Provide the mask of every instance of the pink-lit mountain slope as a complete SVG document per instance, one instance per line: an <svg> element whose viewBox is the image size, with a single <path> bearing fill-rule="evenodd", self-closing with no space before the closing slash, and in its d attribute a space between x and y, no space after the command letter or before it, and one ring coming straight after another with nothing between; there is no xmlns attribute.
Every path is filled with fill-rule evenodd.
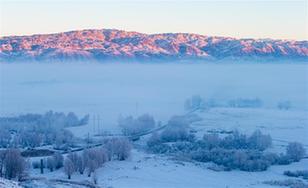
<svg viewBox="0 0 308 188"><path fill-rule="evenodd" d="M265 39L238 39L227 37L212 37L195 34L181 33L147 34L117 30L105 29L99 30L88 30L74 31L52 34L47 34L27 36L12 36L0 38L0 61L30 60L97 60L101 61L113 59L147 59L151 60L155 59L160 60L171 59L169 60L188 59L215 60L228 59L275 59L308 60L308 41L277 40Z"/></svg>

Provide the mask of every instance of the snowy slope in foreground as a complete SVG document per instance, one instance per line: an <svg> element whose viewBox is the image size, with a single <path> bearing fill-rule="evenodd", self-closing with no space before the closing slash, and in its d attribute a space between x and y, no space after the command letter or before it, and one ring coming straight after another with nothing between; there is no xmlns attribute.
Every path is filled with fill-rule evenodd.
<svg viewBox="0 0 308 188"><path fill-rule="evenodd" d="M12 181L1 178L0 179L0 188L21 188L17 183Z"/></svg>
<svg viewBox="0 0 308 188"><path fill-rule="evenodd" d="M297 163L293 163L289 165L277 166L270 167L267 171L261 172L245 172L236 170L228 172L217 172L206 168L213 164L209 163L196 163L175 161L165 156L147 154L141 151L133 150L132 153L132 158L126 161L114 161L106 163L103 168L97 170L98 184L100 187L117 188L186 188L190 187L197 188L248 188L276 188L262 183L265 181L274 180L282 180L291 179L283 175L284 170L303 170L304 167L308 166L308 160L304 159ZM66 179L66 175L61 171L47 172L43 175L48 179ZM84 175L80 175L75 173L72 177L72 181L84 182L86 181L92 181L92 179ZM41 175L38 170L32 170L32 176L40 177ZM43 187L45 182L36 182L37 187ZM62 187L59 185L51 184L55 187ZM46 185L51 183L45 181Z"/></svg>

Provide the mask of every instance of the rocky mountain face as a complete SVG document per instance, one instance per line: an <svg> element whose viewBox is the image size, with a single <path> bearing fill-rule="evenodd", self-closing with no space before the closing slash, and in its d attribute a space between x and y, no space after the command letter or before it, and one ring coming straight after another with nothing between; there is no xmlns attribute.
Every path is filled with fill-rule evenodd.
<svg viewBox="0 0 308 188"><path fill-rule="evenodd" d="M154 60L169 59L173 60L194 58L204 60L239 59L293 59L308 60L308 41L277 40L265 39L238 39L227 37L212 37L196 34L180 33L148 34L107 29L89 30L74 31L52 34L47 34L27 36L12 36L0 38L0 61L28 60L98 60L100 61L114 59L143 59Z"/></svg>

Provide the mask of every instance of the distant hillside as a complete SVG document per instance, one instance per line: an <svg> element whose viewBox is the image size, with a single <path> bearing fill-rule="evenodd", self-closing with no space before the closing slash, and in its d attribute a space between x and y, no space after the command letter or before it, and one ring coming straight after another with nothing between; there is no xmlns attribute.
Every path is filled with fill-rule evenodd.
<svg viewBox="0 0 308 188"><path fill-rule="evenodd" d="M152 35L135 32L130 32L118 30L104 29L100 30L89 30L73 31L61 33L26 36L13 36L0 38L0 61L28 60L98 60L100 61L114 59L140 59L151 60L155 59L159 60L164 59L176 60L181 59L192 59L190 58L209 60L236 59L255 59L259 60L268 59L289 59L308 60L308 41L275 40L269 39L238 39L227 37L211 37L197 34L179 33L151 34Z"/></svg>

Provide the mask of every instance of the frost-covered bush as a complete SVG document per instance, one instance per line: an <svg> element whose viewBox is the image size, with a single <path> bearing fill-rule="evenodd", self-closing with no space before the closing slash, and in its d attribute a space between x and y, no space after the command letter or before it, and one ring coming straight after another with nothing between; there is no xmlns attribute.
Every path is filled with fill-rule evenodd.
<svg viewBox="0 0 308 188"><path fill-rule="evenodd" d="M284 175L291 177L298 177L296 178L301 177L304 179L307 179L308 181L308 170L299 170L295 171L284 171Z"/></svg>
<svg viewBox="0 0 308 188"><path fill-rule="evenodd" d="M296 162L300 161L305 155L306 153L306 151L302 144L297 142L291 142L293 143L289 143L286 149L286 155L292 160Z"/></svg>
<svg viewBox="0 0 308 188"><path fill-rule="evenodd" d="M125 160L126 159L130 156L132 147L131 143L125 138L113 138L108 140L107 139L106 145L105 143L104 147L107 151L109 159Z"/></svg>
<svg viewBox="0 0 308 188"><path fill-rule="evenodd" d="M280 101L279 103L278 101L277 107L278 109L283 110L289 110L291 107L292 106L290 101Z"/></svg>
<svg viewBox="0 0 308 188"><path fill-rule="evenodd" d="M194 139L194 135L189 133L189 124L184 116L174 116L169 120L168 125L161 133L160 136L162 141L165 142L186 141L193 141Z"/></svg>
<svg viewBox="0 0 308 188"><path fill-rule="evenodd" d="M147 114L143 114L145 115L142 115L137 118L136 119L131 116L125 117L121 117L119 118L118 123L121 128L124 135L134 135L148 131L154 128L155 126L155 121L153 117Z"/></svg>
<svg viewBox="0 0 308 188"><path fill-rule="evenodd" d="M203 139L201 143L202 143L202 147L205 148L210 149L215 148L219 146L221 142L221 140L218 135L218 134L213 133L215 134L204 134Z"/></svg>
<svg viewBox="0 0 308 188"><path fill-rule="evenodd" d="M270 135L266 135L261 132L262 131L256 130L248 137L247 135L239 133L238 131L235 131L230 135L222 139L221 143L219 144L221 148L236 149L254 149L262 151L266 149L271 146L272 142L272 139Z"/></svg>
<svg viewBox="0 0 308 188"><path fill-rule="evenodd" d="M304 183L302 180L292 179L289 179L285 180L276 180L266 181L263 183L270 185L283 187L298 188L308 188L308 184Z"/></svg>
<svg viewBox="0 0 308 188"><path fill-rule="evenodd" d="M262 158L263 155L260 152L244 150L228 150L220 148L215 148L211 150L198 150L194 152L191 153L191 158L194 160L201 162L214 162L215 164L224 166L226 170L237 169L239 169L245 171L263 171L267 169L270 165L270 162Z"/></svg>

